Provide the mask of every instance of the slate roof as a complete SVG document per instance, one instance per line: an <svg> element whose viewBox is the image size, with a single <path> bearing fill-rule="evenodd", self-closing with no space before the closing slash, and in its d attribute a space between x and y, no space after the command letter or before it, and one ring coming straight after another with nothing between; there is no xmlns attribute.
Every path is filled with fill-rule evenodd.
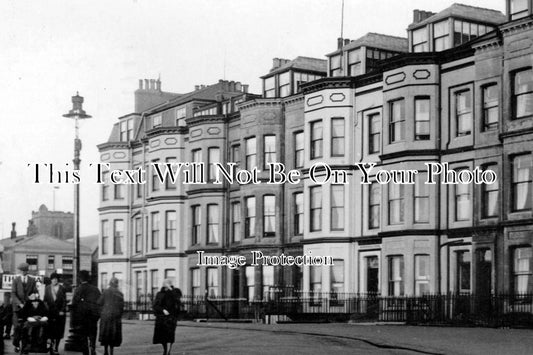
<svg viewBox="0 0 533 355"><path fill-rule="evenodd" d="M66 241L47 235L36 235L31 237L18 237L15 239L6 239L0 240L0 244L2 244L5 249L17 249L17 251L48 252L58 252L62 253L67 252L73 252L73 242ZM91 254L90 248L82 244L80 246L80 253L85 254Z"/></svg>
<svg viewBox="0 0 533 355"><path fill-rule="evenodd" d="M268 77L277 73L286 71L289 69L296 69L326 73L327 71L327 60L323 59L301 56L299 56L294 59L284 64L279 67L272 69L268 74L261 77L262 78Z"/></svg>
<svg viewBox="0 0 533 355"><path fill-rule="evenodd" d="M343 46L341 51L345 51L357 48L363 46L367 46L375 48L389 50L399 52L408 52L408 42L407 38L388 35L370 32L365 35L355 40L350 41L348 44ZM328 57L340 53L341 49L337 49L337 50L331 53L327 54Z"/></svg>
<svg viewBox="0 0 533 355"><path fill-rule="evenodd" d="M507 21L506 16L501 12L496 10L490 9L455 3L451 5L451 6L420 22L411 24L408 28L409 29L417 28L427 24L435 22L439 20L451 17L459 18L473 21L497 25Z"/></svg>

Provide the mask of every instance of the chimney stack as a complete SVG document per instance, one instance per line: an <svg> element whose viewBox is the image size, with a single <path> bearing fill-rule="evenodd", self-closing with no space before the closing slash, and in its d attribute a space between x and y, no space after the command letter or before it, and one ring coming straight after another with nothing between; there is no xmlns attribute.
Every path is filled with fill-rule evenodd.
<svg viewBox="0 0 533 355"><path fill-rule="evenodd" d="M275 69L279 67L280 67L280 59L278 58L273 58L273 63L272 68Z"/></svg>
<svg viewBox="0 0 533 355"><path fill-rule="evenodd" d="M416 9L414 10L413 11L413 22L414 24L419 23L434 15L435 15L435 13L428 11L421 10L417 9Z"/></svg>
<svg viewBox="0 0 533 355"><path fill-rule="evenodd" d="M242 92L244 93L248 93L249 87L249 85L247 84L243 84L242 87Z"/></svg>
<svg viewBox="0 0 533 355"><path fill-rule="evenodd" d="M16 227L16 223L14 222L12 222L12 227L11 236L10 234L11 239L15 239L17 236Z"/></svg>

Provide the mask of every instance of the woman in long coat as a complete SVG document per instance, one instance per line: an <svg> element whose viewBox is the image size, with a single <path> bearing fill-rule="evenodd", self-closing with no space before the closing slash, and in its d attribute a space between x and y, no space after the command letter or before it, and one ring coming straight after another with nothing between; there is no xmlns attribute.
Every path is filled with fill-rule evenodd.
<svg viewBox="0 0 533 355"><path fill-rule="evenodd" d="M121 321L124 308L124 298L122 293L118 289L118 279L113 277L109 282L109 287L103 292L98 301L101 310L99 342L103 345L105 350L104 355L113 355L113 348L121 345L122 341L122 325Z"/></svg>
<svg viewBox="0 0 533 355"><path fill-rule="evenodd" d="M52 341L54 353L58 355L58 349L60 341L64 337L67 305L66 294L65 288L59 283L60 279L59 275L56 273L52 273L50 277L52 283L46 286L44 296L44 300L49 312L49 336Z"/></svg>
<svg viewBox="0 0 533 355"><path fill-rule="evenodd" d="M156 317L153 340L153 344L162 344L164 350L163 355L170 355L171 347L175 340L175 333L177 318L179 312L180 306L181 290L173 288L171 281L167 279L163 281L163 286L156 296L153 305L153 309Z"/></svg>

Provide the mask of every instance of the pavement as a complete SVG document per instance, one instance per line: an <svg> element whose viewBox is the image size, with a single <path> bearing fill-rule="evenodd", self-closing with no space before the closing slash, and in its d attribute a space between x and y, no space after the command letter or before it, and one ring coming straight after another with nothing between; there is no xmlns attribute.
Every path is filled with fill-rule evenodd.
<svg viewBox="0 0 533 355"><path fill-rule="evenodd" d="M171 354L277 354L352 354L356 353L369 354L489 354L533 354L533 330L525 329L501 329L479 328L439 327L352 323L284 324L235 323L227 322L200 322L185 321L177 323L176 340ZM152 344L154 321L124 320L123 325L123 344L115 350L115 355L162 354L162 346ZM6 341L6 354L15 354L10 341ZM78 353L60 351L61 354L73 355ZM98 354L103 354L103 348L98 346Z"/></svg>

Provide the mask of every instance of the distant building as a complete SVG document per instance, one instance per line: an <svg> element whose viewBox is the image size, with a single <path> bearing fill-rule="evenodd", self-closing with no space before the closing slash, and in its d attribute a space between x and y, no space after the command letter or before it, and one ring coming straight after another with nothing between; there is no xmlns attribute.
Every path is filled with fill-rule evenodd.
<svg viewBox="0 0 533 355"><path fill-rule="evenodd" d="M50 211L43 203L37 211L32 211L32 218L29 222L27 233L28 236L32 236L37 234L41 234L55 237L63 240L68 239L73 237L74 225L74 216L72 212L54 211Z"/></svg>
<svg viewBox="0 0 533 355"><path fill-rule="evenodd" d="M61 240L57 238L45 235L36 235L31 237L25 236L0 240L0 244L4 249L2 259L2 267L5 274L18 274L17 268L20 263L25 262L29 264L29 272L31 275L49 277L51 273L56 272L62 275L64 282L69 283L71 282L73 270L73 253L74 247L72 242ZM80 250L80 265L81 269L91 270L91 250L82 244Z"/></svg>

